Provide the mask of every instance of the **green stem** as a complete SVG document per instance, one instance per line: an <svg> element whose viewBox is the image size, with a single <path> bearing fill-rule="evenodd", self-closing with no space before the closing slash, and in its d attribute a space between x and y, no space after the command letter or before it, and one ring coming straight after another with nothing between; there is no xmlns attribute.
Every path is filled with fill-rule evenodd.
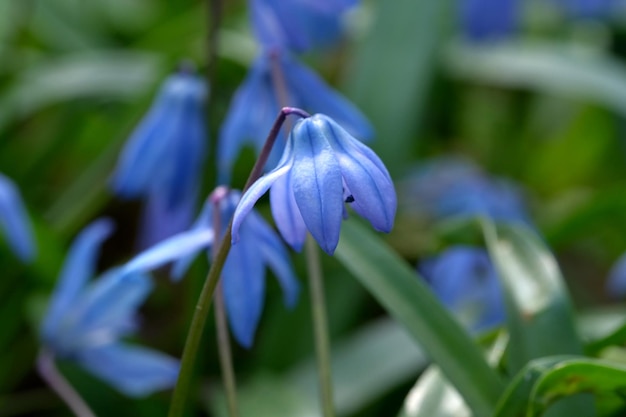
<svg viewBox="0 0 626 417"><path fill-rule="evenodd" d="M330 352L330 347L323 282L323 278L317 244L309 233L307 234L306 245L306 252L307 268L310 290L312 314L319 381L320 389L321 403L324 417L334 417L334 410L332 380Z"/></svg>
<svg viewBox="0 0 626 417"><path fill-rule="evenodd" d="M227 402L228 413L230 417L238 417L239 413L238 410L237 397L236 380L233 365L226 313L225 308L223 294L221 288L218 288L215 297L215 316L217 331L219 358L222 376Z"/></svg>
<svg viewBox="0 0 626 417"><path fill-rule="evenodd" d="M215 297L215 317L217 333L218 353L222 378L226 396L228 412L230 417L238 417L237 394L235 374L233 365L225 305L222 286L219 283ZM213 205L213 230L220 230L222 223L221 203L227 198L230 191L227 187L219 186L211 195L210 200ZM215 252L211 256L216 257Z"/></svg>
<svg viewBox="0 0 626 417"><path fill-rule="evenodd" d="M231 229L229 225L220 244L200 294L186 341L181 360L181 366L176 386L174 392L169 412L169 417L179 417L183 415L184 410L194 370L195 360L202 336L210 306L212 297L219 280L219 278L231 246Z"/></svg>
<svg viewBox="0 0 626 417"><path fill-rule="evenodd" d="M173 417L178 417L182 416L190 387L194 369L195 360L208 314L212 298L217 285L225 262L231 247L231 241L232 217L224 235L216 250L215 256L210 268L199 297L187 337L181 360L181 366L168 416ZM244 187L242 194L261 176L272 147L287 116L292 114L302 117L309 117L308 113L296 108L282 108L268 135L267 139Z"/></svg>

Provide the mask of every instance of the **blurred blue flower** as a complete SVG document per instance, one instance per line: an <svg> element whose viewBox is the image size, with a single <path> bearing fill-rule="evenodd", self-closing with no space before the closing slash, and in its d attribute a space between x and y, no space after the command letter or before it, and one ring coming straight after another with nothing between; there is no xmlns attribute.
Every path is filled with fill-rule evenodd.
<svg viewBox="0 0 626 417"><path fill-rule="evenodd" d="M256 212L251 212L239 229L241 238L240 243L232 247L223 268L221 282L229 322L235 338L243 347L251 347L263 308L265 292L265 273L266 267L273 271L283 290L285 304L291 309L296 304L299 292L299 284L294 274L287 250L277 234ZM188 267L200 250L211 248L215 241L214 219L216 204L219 209L219 216L221 223L219 234L223 235L240 198L240 192L232 190L227 192L225 187L218 187L206 203L201 213L190 231L178 234L141 253L127 264L126 270L141 270L152 269L172 261L176 261L173 268L173 277L178 280L183 276Z"/></svg>
<svg viewBox="0 0 626 417"><path fill-rule="evenodd" d="M517 30L521 16L521 4L520 0L459 0L459 7L460 23L465 35L469 40L476 41L490 41L499 40L513 34Z"/></svg>
<svg viewBox="0 0 626 417"><path fill-rule="evenodd" d="M331 44L341 36L343 30L342 19L343 13L357 4L357 0L250 0L251 18L255 36L263 47L273 49L277 48L298 51L305 51L317 46L323 46Z"/></svg>
<svg viewBox="0 0 626 417"><path fill-rule="evenodd" d="M118 195L127 198L143 198L146 203L142 242L145 247L189 226L195 209L202 165L204 161L206 150L206 137L204 121L203 106L207 88L202 79L188 70L183 70L169 77L164 83L156 100L148 113L137 127L126 144L120 157L113 180L113 188Z"/></svg>
<svg viewBox="0 0 626 417"><path fill-rule="evenodd" d="M150 278L138 269L125 271L120 268L109 270L93 283L87 283L94 274L96 259L101 244L112 232L112 223L106 220L99 220L84 229L72 244L40 330L41 339L45 350L50 352L56 357L74 361L96 376L102 379L129 396L142 396L174 386L178 375L179 365L178 360L153 350L120 342L120 338L133 334L137 328L137 310L152 289Z"/></svg>
<svg viewBox="0 0 626 417"><path fill-rule="evenodd" d="M608 294L616 298L622 298L626 293L626 253L624 253L614 264L609 273L605 288Z"/></svg>
<svg viewBox="0 0 626 417"><path fill-rule="evenodd" d="M227 115L220 131L218 146L218 174L220 182L224 184L229 183L232 166L242 148L247 144L251 144L259 152L280 109L285 106L302 108L308 111L323 111L336 120L352 134L362 139L367 139L374 135L370 124L358 109L344 97L329 87L319 76L284 53L265 53L258 57L251 68L246 79L236 92ZM274 166L283 152L285 139L277 141L269 166ZM276 85L274 71L278 71L284 79L286 98L278 98L280 87Z"/></svg>
<svg viewBox="0 0 626 417"><path fill-rule="evenodd" d="M610 17L613 12L615 12L620 2L617 0L553 0L558 6L562 7L569 16L576 18L601 18Z"/></svg>
<svg viewBox="0 0 626 417"><path fill-rule="evenodd" d="M270 199L273 217L279 230L287 242L298 251L305 241L307 228L325 252L332 255L338 243L342 218L345 214L344 202L350 204L357 213L367 219L376 230L386 232L392 230L396 208L396 196L393 183L383 163L373 151L353 137L328 116L317 114L297 122L289 136L283 156L276 168L256 181L244 195L234 214L232 231L234 244L238 241L242 223L258 199L271 187Z"/></svg>
<svg viewBox="0 0 626 417"><path fill-rule="evenodd" d="M424 211L426 214L440 218L485 216L498 221L521 222L531 225L521 192L511 183L503 180L489 178L474 165L464 159L448 157L436 159L424 165L401 184L402 205L405 209Z"/></svg>
<svg viewBox="0 0 626 417"><path fill-rule="evenodd" d="M438 256L426 260L421 263L418 269L424 277L443 304L456 314L460 321L473 331L478 332L500 325L505 320L505 308L499 281L495 270L485 250L467 246L457 246L447 250Z"/></svg>
<svg viewBox="0 0 626 417"><path fill-rule="evenodd" d="M0 174L0 228L4 233L9 244L15 253L21 260L26 261L32 260L35 255L35 246L29 221L18 190L14 183L4 175Z"/></svg>

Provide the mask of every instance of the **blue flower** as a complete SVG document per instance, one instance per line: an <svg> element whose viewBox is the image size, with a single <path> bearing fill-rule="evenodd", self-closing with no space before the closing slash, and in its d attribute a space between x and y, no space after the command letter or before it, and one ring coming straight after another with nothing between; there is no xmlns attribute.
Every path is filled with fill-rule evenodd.
<svg viewBox="0 0 626 417"><path fill-rule="evenodd" d="M125 198L141 198L146 199L143 244L148 245L186 228L191 221L195 208L201 171L206 151L205 143L206 139L203 110L203 104L206 93L206 86L202 79L188 71L182 71L171 76L165 81L157 98L150 110L134 131L122 152L113 180L113 187L116 193Z"/></svg>
<svg viewBox="0 0 626 417"><path fill-rule="evenodd" d="M241 240L239 244L232 247L222 270L222 286L228 318L235 339L244 347L251 347L264 304L266 267L273 271L283 290L285 304L290 308L296 304L299 292L299 284L294 274L287 250L278 236L262 217L252 211L241 225L240 232ZM180 279L200 250L210 249L216 239L214 224L215 209L218 208L221 221L221 229L218 233L222 236L240 199L239 191L226 191L225 187L218 187L206 203L200 215L190 231L178 234L143 252L129 262L125 268L129 270L141 270L152 269L172 261L177 261L173 268L173 278ZM208 250L207 255L211 258Z"/></svg>
<svg viewBox="0 0 626 417"><path fill-rule="evenodd" d="M401 194L404 198L403 204L408 208L420 210L439 218L485 216L495 220L502 221L530 223L521 192L509 182L490 178L483 173L474 165L462 159L451 158L436 159L425 165L401 185Z"/></svg>
<svg viewBox="0 0 626 417"><path fill-rule="evenodd" d="M315 1L307 0L250 0L251 17L255 36L262 46L271 49L278 48L299 51L305 51L317 46L329 45L340 37L343 29L342 20L343 13L357 4L357 0L319 0Z"/></svg>
<svg viewBox="0 0 626 417"><path fill-rule="evenodd" d="M240 227L257 200L271 187L270 199L273 217L279 230L287 242L298 251L305 241L307 228L327 254L332 254L338 243L342 218L345 214L344 203L348 203L360 215L366 218L376 230L386 232L392 230L396 208L396 196L393 183L383 163L373 151L353 137L328 116L318 114L298 121L290 135L282 159L274 170L257 180L244 195L234 214L233 223L233 244L239 240Z"/></svg>
<svg viewBox="0 0 626 417"><path fill-rule="evenodd" d="M5 234L9 244L18 257L24 261L28 261L34 258L35 254L35 247L29 222L27 218L27 214L22 202L18 189L11 180L0 173L0 228Z"/></svg>
<svg viewBox="0 0 626 417"><path fill-rule="evenodd" d="M175 359L153 350L120 342L121 338L132 334L137 328L137 310L152 289L150 278L138 269L131 271L118 268L110 270L92 283L87 283L94 274L96 259L102 241L108 237L112 230L111 221L99 220L87 227L72 244L40 330L43 347L56 357L74 361L96 376L104 380L125 394L132 396L143 396L174 385L178 376L179 362Z"/></svg>
<svg viewBox="0 0 626 417"><path fill-rule="evenodd" d="M452 310L462 322L474 331L479 332L501 324L505 318L505 309L499 281L495 270L485 250L466 246L457 246L447 250L438 256L423 261L419 267L420 271L442 303Z"/></svg>
<svg viewBox="0 0 626 417"><path fill-rule="evenodd" d="M284 53L270 54L265 53L258 57L251 68L246 79L236 92L219 135L218 150L219 177L221 183L228 183L233 164L242 148L247 144L251 144L259 152L281 107L288 106L302 108L308 111L323 111L335 119L352 134L364 140L373 136L373 130L370 124L358 109L344 97L329 87L319 76ZM280 87L276 85L274 71L278 71L284 79L286 97L279 99L278 94ZM271 161L270 166L275 164L282 152L285 140L279 140L275 148L274 157Z"/></svg>
<svg viewBox="0 0 626 417"><path fill-rule="evenodd" d="M474 41L490 41L502 39L512 34L517 30L521 16L521 7L520 0L460 0L460 17L461 25L467 38Z"/></svg>

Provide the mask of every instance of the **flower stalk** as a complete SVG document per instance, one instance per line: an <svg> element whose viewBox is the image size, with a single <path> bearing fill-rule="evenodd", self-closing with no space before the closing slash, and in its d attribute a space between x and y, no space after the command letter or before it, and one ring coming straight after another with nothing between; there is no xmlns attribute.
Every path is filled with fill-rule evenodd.
<svg viewBox="0 0 626 417"><path fill-rule="evenodd" d="M323 276L321 266L318 246L312 236L308 233L305 246L306 259L310 293L313 325L319 382L321 405L324 417L334 417L334 408L331 365L329 334L327 320L325 297L324 293Z"/></svg>
<svg viewBox="0 0 626 417"><path fill-rule="evenodd" d="M90 408L74 388L70 385L57 368L54 361L54 356L48 351L44 349L39 354L37 362L37 370L44 381L52 388L74 413L78 417L96 417L95 413Z"/></svg>
<svg viewBox="0 0 626 417"><path fill-rule="evenodd" d="M173 417L179 417L183 414L193 375L195 361L214 292L231 247L232 235L232 218L215 252L215 256L200 294L192 320L183 351L179 376L174 392L168 416ZM250 174L242 192L243 194L262 174L263 170L279 132L287 116L294 115L304 118L309 117L309 114L299 109L286 107L280 111L269 133L263 148Z"/></svg>

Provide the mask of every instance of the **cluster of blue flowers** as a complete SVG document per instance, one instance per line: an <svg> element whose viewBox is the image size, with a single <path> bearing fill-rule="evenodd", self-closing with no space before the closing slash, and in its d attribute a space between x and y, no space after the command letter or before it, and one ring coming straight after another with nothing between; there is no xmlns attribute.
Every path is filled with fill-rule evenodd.
<svg viewBox="0 0 626 417"><path fill-rule="evenodd" d="M147 272L173 261L172 278L180 279L198 253L204 250L211 259L210 250L221 240L233 216L233 245L223 268L221 285L230 326L236 340L244 347L251 347L264 305L266 270L271 270L283 288L285 305L294 307L300 289L285 244L271 226L252 207L271 185L271 209L281 235L292 248L300 250L308 230L327 253L332 254L338 244L341 222L347 215L346 205L370 221L375 230L390 232L395 217L396 197L393 183L381 160L355 137L368 138L374 133L366 118L346 99L330 88L319 76L296 61L293 54L332 43L341 35L343 12L356 5L356 0L294 1L250 0L251 21L262 50L236 95L220 132L217 158L220 181L225 184L230 180L232 164L244 144L253 142L258 152L282 106L296 106L325 112L301 119L286 140L281 138L275 146L276 157L268 165L280 160L274 170L258 179L244 195L226 185L218 187L207 199L197 220L192 224L207 146L203 109L208 86L188 67L172 75L165 81L154 103L123 148L111 183L114 192L124 198L141 198L145 205L142 246L149 247L122 266L109 270L90 284L100 243L111 233L112 223L102 219L87 227L73 243L40 331L46 354L75 362L128 395L143 395L174 385L178 371L178 361L160 353L120 341L137 329L136 312L153 288ZM9 229L8 233L19 252L26 254L25 233ZM6 219L22 212L16 198L12 197Z"/></svg>

